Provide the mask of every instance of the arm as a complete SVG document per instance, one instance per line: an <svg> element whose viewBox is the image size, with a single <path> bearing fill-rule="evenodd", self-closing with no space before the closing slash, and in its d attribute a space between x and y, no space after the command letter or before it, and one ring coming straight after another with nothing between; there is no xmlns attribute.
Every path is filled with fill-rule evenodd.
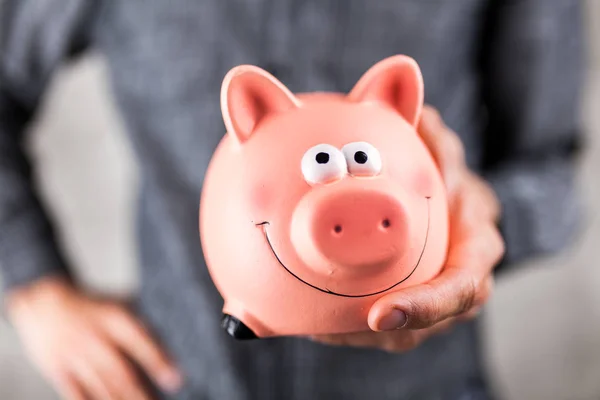
<svg viewBox="0 0 600 400"><path fill-rule="evenodd" d="M467 168L462 145L456 134L448 129L435 112L425 107L419 131L439 164L448 189L451 220L450 244L446 266L440 275L427 283L389 294L378 299L369 312L369 326L374 331L347 335L333 335L313 338L324 343L372 347L401 352L413 349L431 336L445 330L456 322L474 318L493 292L495 267L502 256L506 263L514 263L534 254L541 254L560 249L573 234L577 221L574 196L574 145L579 138L578 103L582 57L581 4L576 0L494 0L494 7L490 11L490 20L485 23L487 37L484 41L482 77L485 84L484 97L488 114L486 182ZM503 209L499 225L503 233L502 239L497 229L499 204Z"/></svg>
<svg viewBox="0 0 600 400"><path fill-rule="evenodd" d="M0 194L0 269L3 286L6 291L33 281L43 276L54 275L69 276L63 259L57 249L52 228L33 189L30 166L21 149L22 140L21 134L30 115L14 98L4 82L0 81L0 185L1 189Z"/></svg>
<svg viewBox="0 0 600 400"><path fill-rule="evenodd" d="M534 255L548 254L560 250L571 241L578 226L579 213L575 184L575 158L581 134L579 122L579 101L581 85L584 49L582 18L582 2L578 0L497 0L492 8L485 38L483 42L482 79L484 83L484 100L488 116L488 126L485 136L487 143L487 163L484 175L496 191L503 209L500 225L506 245L504 264L512 264Z"/></svg>
<svg viewBox="0 0 600 400"><path fill-rule="evenodd" d="M69 273L58 249L51 223L35 193L30 166L22 146L25 129L33 116L48 83L58 66L84 48L88 40L89 17L94 15L99 0L4 0L0 14L1 39L0 56L0 274L4 282L6 311L26 353L41 373L58 392L68 399L107 398L150 399L147 388L138 375L138 371L144 373L166 391L177 391L182 381L179 371L138 320L121 304L88 296L69 281Z"/></svg>
<svg viewBox="0 0 600 400"><path fill-rule="evenodd" d="M52 226L34 189L31 167L23 148L25 131L32 118L50 78L60 61L75 52L74 44L82 35L77 23L85 11L84 2L66 2L61 6L56 2L45 2L41 4L29 1L4 1L0 13L0 130L0 272L6 293L33 282L42 277L51 276L70 277L64 259L58 249Z"/></svg>

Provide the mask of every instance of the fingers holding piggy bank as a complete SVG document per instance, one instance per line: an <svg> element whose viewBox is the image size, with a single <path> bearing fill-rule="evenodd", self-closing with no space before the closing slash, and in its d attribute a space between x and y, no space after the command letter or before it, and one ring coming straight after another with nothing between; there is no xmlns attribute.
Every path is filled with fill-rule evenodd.
<svg viewBox="0 0 600 400"><path fill-rule="evenodd" d="M431 336L445 330L457 321L474 317L490 296L493 285L492 271L504 253L504 244L496 226L500 213L500 205L491 188L481 179L467 169L461 144L457 136L444 125L437 112L429 107L425 107L418 130L437 161L446 185L450 219L450 232L448 256L443 271L433 280L382 296L370 309L369 322L372 331L344 334L314 335L313 340L330 344L380 348L388 351L399 352L411 350Z"/></svg>
<svg viewBox="0 0 600 400"><path fill-rule="evenodd" d="M448 201L445 184L432 153L417 130L423 107L423 81L417 64L410 57L394 56L378 63L363 75L349 94L329 93L292 94L282 83L258 67L242 66L234 68L224 79L221 104L227 132L214 154L205 178L200 207L200 236L210 275L224 299L222 326L236 339L291 335L335 335L371 331L378 318L383 318L382 301L405 289L429 282L439 274L447 258L449 235Z"/></svg>

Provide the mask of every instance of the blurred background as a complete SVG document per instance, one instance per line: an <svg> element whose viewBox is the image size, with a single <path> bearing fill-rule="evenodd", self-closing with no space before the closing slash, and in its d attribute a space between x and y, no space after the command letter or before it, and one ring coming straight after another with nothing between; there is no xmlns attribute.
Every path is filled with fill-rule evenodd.
<svg viewBox="0 0 600 400"><path fill-rule="evenodd" d="M485 320L485 340L489 373L502 400L585 400L600 399L600 272L597 247L600 243L600 98L600 0L588 0L588 25L590 52L588 80L582 112L589 136L580 171L580 188L588 207L586 224L576 244L558 256L528 263L500 281ZM106 77L101 58L92 54L76 64L64 69L55 80L40 117L33 128L29 149L41 167L38 176L43 195L61 226L68 255L77 267L79 275L89 287L120 293L135 289L136 270L132 216L137 175L136 166L104 83ZM16 337L4 320L0 318L0 400L48 400L58 398L25 359Z"/></svg>

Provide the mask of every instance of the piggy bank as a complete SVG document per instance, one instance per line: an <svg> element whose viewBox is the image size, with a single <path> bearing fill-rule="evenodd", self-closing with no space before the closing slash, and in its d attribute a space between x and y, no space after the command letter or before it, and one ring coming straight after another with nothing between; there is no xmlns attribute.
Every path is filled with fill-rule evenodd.
<svg viewBox="0 0 600 400"><path fill-rule="evenodd" d="M226 133L215 150L207 171L200 199L199 222L201 244L211 278L224 301L221 326L236 339L345 333L369 330L368 310L379 297L430 280L440 272L446 257L449 225L446 192L437 165L416 130L423 104L424 91L420 68L411 57L397 55L379 62L367 70L348 94L321 92L294 94L269 73L255 66L244 65L233 68L224 79L220 99Z"/></svg>

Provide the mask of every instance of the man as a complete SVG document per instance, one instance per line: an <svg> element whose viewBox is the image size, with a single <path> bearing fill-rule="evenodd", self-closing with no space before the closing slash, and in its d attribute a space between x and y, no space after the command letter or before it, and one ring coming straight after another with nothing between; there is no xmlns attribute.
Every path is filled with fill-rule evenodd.
<svg viewBox="0 0 600 400"><path fill-rule="evenodd" d="M1 17L0 102L0 256L6 310L34 364L66 399L121 399L168 398L191 399L490 399L480 362L475 316L490 294L494 269L503 254L505 267L532 255L560 250L573 234L578 216L573 188L573 156L579 132L577 106L582 56L581 5L577 0L472 0L450 1L282 0L178 1L4 0ZM347 91L371 64L396 53L414 57L423 71L427 103L439 111L427 107L418 129L441 167L451 202L451 246L445 271L435 282L403 291L389 300L399 312L383 316L376 324L382 332L311 338L284 338L250 342L235 342L219 328L221 301L206 270L199 245L197 221L198 203L206 166L223 132L218 99L221 79L232 66L248 63L266 67L294 92L321 90ZM53 230L32 185L29 164L21 148L24 130L33 117L52 75L61 64L86 50L100 51L108 65L113 93L140 163L142 184L138 215L142 285L133 311L117 303L91 298L78 289L53 238Z"/></svg>

